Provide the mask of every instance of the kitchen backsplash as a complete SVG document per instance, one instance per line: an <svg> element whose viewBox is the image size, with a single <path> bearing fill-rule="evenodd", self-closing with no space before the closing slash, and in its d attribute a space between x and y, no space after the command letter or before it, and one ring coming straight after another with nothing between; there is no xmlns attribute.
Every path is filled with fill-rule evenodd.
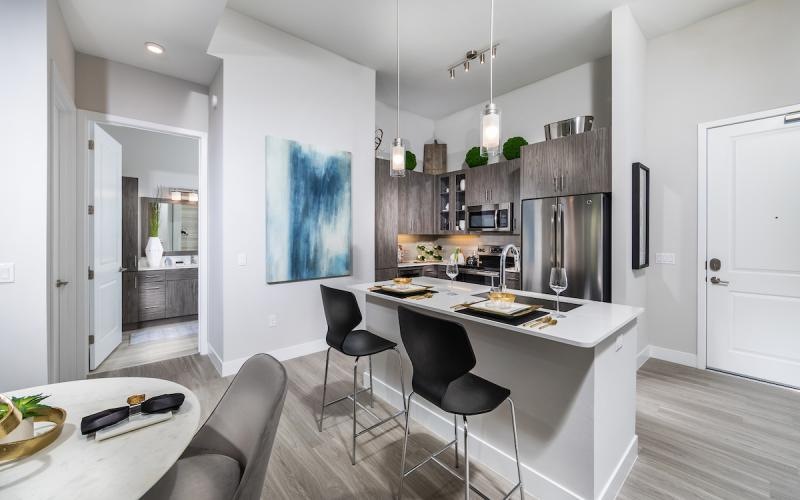
<svg viewBox="0 0 800 500"><path fill-rule="evenodd" d="M503 246L510 243L520 246L520 236L516 235L452 235L435 237L414 235L398 235L398 244L402 250L402 262L410 262L415 260L419 252L416 246L421 245L429 246L438 245L442 246L441 254L444 261L459 247L466 258L476 252L479 246Z"/></svg>

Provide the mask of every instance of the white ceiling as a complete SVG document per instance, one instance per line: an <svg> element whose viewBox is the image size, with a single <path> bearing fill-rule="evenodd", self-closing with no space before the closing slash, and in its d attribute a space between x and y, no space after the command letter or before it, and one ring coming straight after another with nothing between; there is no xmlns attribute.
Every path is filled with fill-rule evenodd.
<svg viewBox="0 0 800 500"><path fill-rule="evenodd" d="M647 37L653 38L750 0L511 0L496 1L495 24L496 41L500 43L495 64L495 94L502 94L610 53L610 11L615 7L629 2ZM219 63L205 52L217 22L225 6L226 0L140 0L135 2L120 0L59 0L76 50L208 85ZM401 68L401 108L435 119L488 99L488 65L473 64L469 74L459 71L455 80L448 79L447 67L460 59L467 50L485 47L489 42L489 0L402 0L400 4ZM228 7L378 71L376 98L390 104L395 102L395 2L391 0L227 0ZM156 57L146 53L143 44L150 39L166 46L166 56Z"/></svg>
<svg viewBox="0 0 800 500"><path fill-rule="evenodd" d="M647 38L652 38L749 0L563 0L502 0L495 3L495 38L500 45L495 63L495 94L501 94L576 66L610 54L610 11L617 6L631 2ZM401 107L424 116L437 118L488 99L488 64L481 67L473 63L469 74L459 71L455 80L448 79L447 67L462 58L466 50L489 46L489 0L401 0L400 5L401 68ZM395 2L391 0L351 0L344 2L309 0L229 0L228 7L377 70L377 99L390 104L395 102L396 83L395 56Z"/></svg>
<svg viewBox="0 0 800 500"><path fill-rule="evenodd" d="M77 51L117 61L205 85L210 83L219 65L218 59L205 53L227 0L58 0L70 35ZM166 48L165 54L156 56L146 51L144 44L148 41L157 42Z"/></svg>

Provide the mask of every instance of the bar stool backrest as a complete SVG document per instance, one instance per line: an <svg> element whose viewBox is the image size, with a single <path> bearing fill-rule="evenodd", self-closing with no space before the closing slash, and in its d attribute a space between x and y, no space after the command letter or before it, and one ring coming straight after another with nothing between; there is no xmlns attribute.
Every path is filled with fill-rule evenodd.
<svg viewBox="0 0 800 500"><path fill-rule="evenodd" d="M452 381L469 372L476 365L476 359L466 331L461 324L419 313L404 306L399 306L398 310L401 338L412 364L413 370L412 384L414 391L435 404L440 405L445 392Z"/></svg>
<svg viewBox="0 0 800 500"><path fill-rule="evenodd" d="M343 290L332 288L324 285L320 285L324 311L328 328L326 339L328 345L340 351L343 343L348 334L357 326L361 323L362 318L357 301L353 293Z"/></svg>

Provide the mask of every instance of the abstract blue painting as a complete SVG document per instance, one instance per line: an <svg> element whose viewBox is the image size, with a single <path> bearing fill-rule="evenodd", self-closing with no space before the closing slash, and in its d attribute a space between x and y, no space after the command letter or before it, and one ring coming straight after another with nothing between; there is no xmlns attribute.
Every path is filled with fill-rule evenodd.
<svg viewBox="0 0 800 500"><path fill-rule="evenodd" d="M351 196L351 153L341 151L328 151L289 140L268 136L266 140L266 189L267 283L274 283L308 280L351 275L352 271L351 239L352 231Z"/></svg>

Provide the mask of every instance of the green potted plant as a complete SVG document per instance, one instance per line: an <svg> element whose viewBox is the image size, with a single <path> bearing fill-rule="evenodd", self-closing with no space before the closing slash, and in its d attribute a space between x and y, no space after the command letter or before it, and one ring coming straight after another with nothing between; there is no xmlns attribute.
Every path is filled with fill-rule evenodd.
<svg viewBox="0 0 800 500"><path fill-rule="evenodd" d="M476 146L467 151L465 158L465 161L470 168L485 165L488 163L488 156L481 156L480 152L480 148Z"/></svg>
<svg viewBox="0 0 800 500"><path fill-rule="evenodd" d="M22 420L18 426L6 436L0 440L0 444L29 439L34 437L34 426L33 417L36 417L41 409L50 408L40 403L49 396L40 394L21 397L11 397L12 404L21 412ZM8 405L4 403L0 403L0 419L2 419L9 410Z"/></svg>
<svg viewBox="0 0 800 500"><path fill-rule="evenodd" d="M148 235L149 236L145 251L149 267L159 267L163 256L163 246L159 238L160 212L160 202L149 202L149 215L148 220L149 224Z"/></svg>
<svg viewBox="0 0 800 500"><path fill-rule="evenodd" d="M519 158L521 155L521 147L528 144L527 140L522 137L517 136L508 139L503 145L503 153L504 157L508 160Z"/></svg>
<svg viewBox="0 0 800 500"><path fill-rule="evenodd" d="M405 152L405 166L406 170L415 170L417 163L416 157L414 153L407 149Z"/></svg>

